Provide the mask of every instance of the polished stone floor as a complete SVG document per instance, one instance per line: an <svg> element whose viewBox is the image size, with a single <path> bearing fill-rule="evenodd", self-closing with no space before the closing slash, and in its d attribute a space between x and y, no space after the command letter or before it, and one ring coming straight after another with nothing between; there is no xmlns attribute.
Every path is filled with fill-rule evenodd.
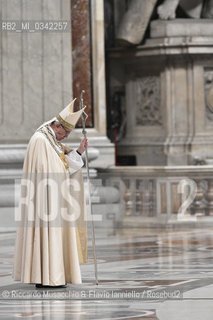
<svg viewBox="0 0 213 320"><path fill-rule="evenodd" d="M92 255L91 242L89 249L89 263L81 266L83 285L70 285L65 289L51 289L45 290L37 289L32 285L26 285L13 281L11 275L15 233L0 233L0 319L7 319L95 319L123 319L198 320L213 320L213 229L194 229L183 231L171 231L126 229L118 230L112 236L101 232L96 236L96 245L98 264L98 272L99 286L95 284L94 268Z"/></svg>

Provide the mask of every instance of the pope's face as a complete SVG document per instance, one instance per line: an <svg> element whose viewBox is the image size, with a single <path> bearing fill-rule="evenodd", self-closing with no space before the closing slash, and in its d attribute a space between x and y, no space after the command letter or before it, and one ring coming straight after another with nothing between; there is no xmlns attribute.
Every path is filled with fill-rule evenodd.
<svg viewBox="0 0 213 320"><path fill-rule="evenodd" d="M56 137L57 140L60 141L68 137L72 130L68 130L70 129L64 127L64 126L60 124L56 124L54 130Z"/></svg>

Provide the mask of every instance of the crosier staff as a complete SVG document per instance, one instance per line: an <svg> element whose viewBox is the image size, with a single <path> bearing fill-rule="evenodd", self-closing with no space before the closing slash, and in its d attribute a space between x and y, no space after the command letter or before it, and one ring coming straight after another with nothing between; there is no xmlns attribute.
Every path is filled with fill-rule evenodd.
<svg viewBox="0 0 213 320"><path fill-rule="evenodd" d="M87 146L85 150L86 166L87 178L88 186L88 190L89 208L91 217L92 227L92 241L93 253L94 263L95 273L96 285L98 285L98 279L97 262L96 257L95 238L95 234L93 216L92 211L91 192L90 183L88 159L88 155ZM88 115L84 110L81 115L82 124L83 128L82 133L85 138L87 138L87 133L85 129L86 123L87 117L88 119ZM86 91L82 90L80 96L80 109L84 108L83 95L85 92Z"/></svg>

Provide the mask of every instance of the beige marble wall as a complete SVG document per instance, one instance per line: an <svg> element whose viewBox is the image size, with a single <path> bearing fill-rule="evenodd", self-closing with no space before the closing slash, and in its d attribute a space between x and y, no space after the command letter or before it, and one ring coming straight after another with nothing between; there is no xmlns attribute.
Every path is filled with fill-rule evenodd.
<svg viewBox="0 0 213 320"><path fill-rule="evenodd" d="M63 107L67 105L72 97L72 86L73 82L72 71L74 63L72 59L72 37L71 32L58 33L44 32L31 33L27 32L18 33L14 32L0 32L0 71L1 75L0 88L0 145L7 154L17 145L24 151L31 136L37 128L42 123L54 117ZM90 147L95 147L98 151L99 155L98 159L92 162L91 167L107 167L114 164L114 146L106 136L106 107L105 84L104 25L103 0L91 0L91 9L92 69L90 71L93 75L92 83L93 89L93 106L94 126L88 129L88 135L90 142ZM61 20L66 21L71 19L71 5L70 0L22 0L1 0L0 5L0 11L3 20L32 20L36 21L53 20ZM76 129L72 134L70 143L74 146L78 144L82 129ZM84 87L85 91L89 89Z"/></svg>
<svg viewBox="0 0 213 320"><path fill-rule="evenodd" d="M35 33L25 32L20 33L10 32L1 32L0 55L1 70L0 93L1 98L0 111L1 132L0 143L23 143L27 142L34 131L41 123L56 115L60 109L68 103L72 97L71 74L71 32L62 33L40 32ZM2 16L2 20L70 20L70 0L47 0L43 1L25 0L21 1L17 0L2 0L0 3Z"/></svg>

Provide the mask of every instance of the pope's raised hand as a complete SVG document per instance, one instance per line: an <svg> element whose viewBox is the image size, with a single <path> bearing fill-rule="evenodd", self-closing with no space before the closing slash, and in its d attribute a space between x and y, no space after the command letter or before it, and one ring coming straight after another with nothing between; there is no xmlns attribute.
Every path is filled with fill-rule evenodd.
<svg viewBox="0 0 213 320"><path fill-rule="evenodd" d="M81 142L77 150L78 152L82 154L84 152L88 145L88 138L84 137Z"/></svg>

